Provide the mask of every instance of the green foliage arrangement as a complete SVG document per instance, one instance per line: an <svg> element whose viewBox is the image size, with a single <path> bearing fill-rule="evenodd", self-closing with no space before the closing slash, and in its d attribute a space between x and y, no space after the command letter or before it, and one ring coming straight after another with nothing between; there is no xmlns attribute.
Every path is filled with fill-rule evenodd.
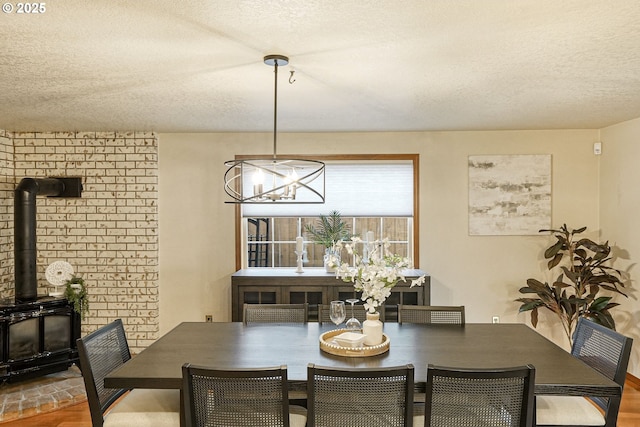
<svg viewBox="0 0 640 427"><path fill-rule="evenodd" d="M620 304L611 302L613 295L600 295L606 291L626 296L621 289L625 288L620 271L607 265L611 259L611 249L608 243L597 243L589 239L575 237L585 231L586 227L570 230L565 223L560 229L540 230L540 232L552 232L557 241L545 250L544 257L549 260L547 264L549 272L558 266L561 272L552 285L532 278L527 280L527 286L520 288L519 292L528 296L515 300L522 303L518 312L531 311L531 323L536 328L538 321L538 308L545 308L556 314L560 320L565 333L571 344L573 331L579 317L586 317L611 329L615 329L615 322L609 310Z"/></svg>
<svg viewBox="0 0 640 427"><path fill-rule="evenodd" d="M349 227L342 219L340 212L336 210L332 210L328 215L320 215L315 225L311 224L305 224L305 231L311 238L314 243L322 244L327 249L333 248L334 244L341 240L348 240L353 236L350 232Z"/></svg>
<svg viewBox="0 0 640 427"><path fill-rule="evenodd" d="M73 303L74 310L81 315L82 320L84 321L89 311L89 307L87 291L84 280L84 279L75 275L65 283L65 287L64 296L69 302Z"/></svg>

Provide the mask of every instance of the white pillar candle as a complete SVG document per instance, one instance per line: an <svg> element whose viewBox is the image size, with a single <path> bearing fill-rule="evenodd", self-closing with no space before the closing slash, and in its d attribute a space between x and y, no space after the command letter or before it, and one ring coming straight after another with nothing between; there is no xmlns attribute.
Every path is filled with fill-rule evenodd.
<svg viewBox="0 0 640 427"><path fill-rule="evenodd" d="M257 170L253 175L252 179L253 183L253 188L254 196L255 196L262 193L263 191L264 174L261 170Z"/></svg>
<svg viewBox="0 0 640 427"><path fill-rule="evenodd" d="M300 252L300 254L303 250L303 237L299 236L297 237L296 238L296 251Z"/></svg>
<svg viewBox="0 0 640 427"><path fill-rule="evenodd" d="M367 231L366 235L367 237L367 243L373 243L375 239L373 231Z"/></svg>

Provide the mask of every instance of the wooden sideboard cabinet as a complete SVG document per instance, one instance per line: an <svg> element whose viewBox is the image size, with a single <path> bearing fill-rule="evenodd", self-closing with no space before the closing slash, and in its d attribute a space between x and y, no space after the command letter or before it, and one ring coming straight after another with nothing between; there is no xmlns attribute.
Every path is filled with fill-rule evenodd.
<svg viewBox="0 0 640 427"><path fill-rule="evenodd" d="M325 268L306 268L303 273L296 273L294 268L251 268L239 270L231 276L232 294L232 321L242 321L243 304L248 303L276 304L309 303L309 321L317 320L317 304L328 304L333 300L344 300L357 297L352 285L336 278L334 274L326 272ZM385 321L397 321L397 304L414 305L430 305L430 278L427 274L425 282L421 287L410 287L411 280L425 274L422 270L415 269L404 271L407 282L400 282L391 290L391 295L385 303Z"/></svg>

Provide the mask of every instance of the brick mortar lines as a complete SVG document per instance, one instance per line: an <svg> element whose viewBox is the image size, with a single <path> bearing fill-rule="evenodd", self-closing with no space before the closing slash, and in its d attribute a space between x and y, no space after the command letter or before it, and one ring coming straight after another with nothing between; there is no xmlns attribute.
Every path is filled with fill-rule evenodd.
<svg viewBox="0 0 640 427"><path fill-rule="evenodd" d="M13 168L14 161L13 154L13 146L10 132L0 130L0 292L0 298L5 296L4 289L13 283L13 205L13 191L15 186L15 182Z"/></svg>
<svg viewBox="0 0 640 427"><path fill-rule="evenodd" d="M0 131L0 163L7 139L11 142L13 158L13 175L8 183L0 182L0 221L11 230L9 238L0 234L3 247L11 246L9 259L4 251L0 253L0 272L2 279L2 296L13 295L13 230L12 199L14 186L24 177L82 176L84 190L81 199L38 198L37 255L39 292L45 293L49 290L44 273L50 263L57 260L65 260L73 266L76 273L84 278L88 287L90 312L82 327L83 335L117 318L123 318L132 352L137 353L158 337L159 328L158 261L158 141L154 132L83 132L13 133L11 138L3 138ZM11 204L10 220L6 219L2 209ZM8 278L5 270L8 263L11 271Z"/></svg>

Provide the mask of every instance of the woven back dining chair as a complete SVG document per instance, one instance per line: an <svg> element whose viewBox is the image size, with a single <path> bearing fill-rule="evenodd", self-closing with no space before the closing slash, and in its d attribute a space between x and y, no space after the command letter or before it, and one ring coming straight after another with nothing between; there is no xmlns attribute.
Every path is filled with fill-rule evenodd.
<svg viewBox="0 0 640 427"><path fill-rule="evenodd" d="M182 366L183 378L183 394L185 414L185 424L190 427L252 427L256 426L269 427L304 427L306 423L306 408L289 405L287 377L287 366L250 369L228 370L192 365L188 363Z"/></svg>
<svg viewBox="0 0 640 427"><path fill-rule="evenodd" d="M408 305L398 305L398 323L443 324L448 324L465 325L465 306L430 306Z"/></svg>
<svg viewBox="0 0 640 427"><path fill-rule="evenodd" d="M243 320L244 324L259 323L307 323L308 319L308 303L302 304L243 304Z"/></svg>
<svg viewBox="0 0 640 427"><path fill-rule="evenodd" d="M414 369L413 365L383 368L347 368L339 369L308 364L307 391L308 427L369 427L374 426L413 427L413 407Z"/></svg>
<svg viewBox="0 0 640 427"><path fill-rule="evenodd" d="M571 354L615 382L623 389L633 340L615 331L585 318L579 318L573 338ZM616 426L621 399L621 396L606 398L594 396L587 399L580 396L538 396L536 400L536 425L573 426L603 426L612 427ZM596 403L597 409L591 402Z"/></svg>
<svg viewBox="0 0 640 427"><path fill-rule="evenodd" d="M134 426L139 427L160 427L179 426L180 420L180 390L135 389L130 391L126 389L110 389L104 387L104 379L106 375L122 365L131 358L122 321L118 319L84 337L77 340L80 367L84 381L92 423L94 427Z"/></svg>
<svg viewBox="0 0 640 427"><path fill-rule="evenodd" d="M330 316L330 305L318 304L318 321L320 324L327 323L332 323ZM362 323L366 318L366 311L363 305L359 304L354 306L353 311L354 317ZM384 305L376 308L380 315L379 321L385 322L385 309ZM349 304L345 307L346 319L344 320L351 318L351 308Z"/></svg>
<svg viewBox="0 0 640 427"><path fill-rule="evenodd" d="M427 370L426 397L424 417L415 417L415 426L436 427L529 427L533 426L534 410L534 398L535 368L531 365L498 369L465 369L428 365Z"/></svg>

